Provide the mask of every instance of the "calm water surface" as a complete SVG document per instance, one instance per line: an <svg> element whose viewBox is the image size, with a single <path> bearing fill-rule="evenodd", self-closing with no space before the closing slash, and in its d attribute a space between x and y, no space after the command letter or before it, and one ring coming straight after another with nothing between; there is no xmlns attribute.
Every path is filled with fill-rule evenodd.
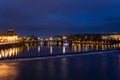
<svg viewBox="0 0 120 80"><path fill-rule="evenodd" d="M40 57L53 56L64 55L68 55L73 54L71 55L78 54L82 54L88 52L100 51L107 50L111 50L116 49L120 47L120 44L106 45L101 45L85 44L71 44L71 45L68 43L59 44L55 44L49 43L48 45L44 45L41 43L35 44L37 43L34 43L30 44L26 44L19 46L15 46L8 48L1 48L0 51L0 60L5 60L16 59L31 58Z"/></svg>
<svg viewBox="0 0 120 80"><path fill-rule="evenodd" d="M76 44L69 46L71 45L66 44L62 46L52 46L46 45L48 46L42 46L35 44L26 44L25 46L15 47L5 49L1 49L0 52L1 50L0 58L2 62L0 62L0 80L120 80L120 51L118 50L103 51L97 52L92 52L90 51L102 50L112 49L118 47L118 45L93 45L86 45ZM54 56L55 55L62 55L60 54L66 55L67 53L67 55L71 54L72 51L72 55L75 54L82 54L78 56L74 56L66 57L67 56L59 57L56 58L56 57L40 59L32 59L28 60L6 61L7 60L17 59L19 58L40 57L45 56L43 57L50 55ZM89 52L89 51L92 53L83 53L85 52ZM81 55L84 54L86 55Z"/></svg>

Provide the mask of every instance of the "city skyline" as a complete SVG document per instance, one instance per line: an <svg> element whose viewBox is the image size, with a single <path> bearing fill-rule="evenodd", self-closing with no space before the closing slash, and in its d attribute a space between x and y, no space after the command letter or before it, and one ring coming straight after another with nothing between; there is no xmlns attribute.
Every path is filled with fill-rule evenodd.
<svg viewBox="0 0 120 80"><path fill-rule="evenodd" d="M75 1L69 0L50 0L52 1L46 0L47 1L41 0L9 0L1 0L0 3L0 24L1 30L0 28L0 33L2 33L9 29L9 28L13 28L15 31L21 35L34 35L43 37L50 36L59 35L70 34L89 33L94 33L113 32L119 32L120 27L120 1L118 0L97 0L99 1L93 0L73 0Z"/></svg>

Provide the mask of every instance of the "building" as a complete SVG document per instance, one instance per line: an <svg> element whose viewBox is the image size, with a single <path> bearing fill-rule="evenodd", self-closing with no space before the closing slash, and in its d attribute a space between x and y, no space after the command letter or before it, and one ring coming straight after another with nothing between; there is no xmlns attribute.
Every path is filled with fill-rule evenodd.
<svg viewBox="0 0 120 80"><path fill-rule="evenodd" d="M107 40L115 40L120 41L120 34L119 33L115 33L113 34L107 34L102 36L102 39Z"/></svg>
<svg viewBox="0 0 120 80"><path fill-rule="evenodd" d="M13 29L9 29L6 33L0 35L0 43L13 43L22 42L23 40L23 38L21 36L17 35Z"/></svg>
<svg viewBox="0 0 120 80"><path fill-rule="evenodd" d="M5 35L10 36L17 35L13 29L8 29L8 30L5 34Z"/></svg>

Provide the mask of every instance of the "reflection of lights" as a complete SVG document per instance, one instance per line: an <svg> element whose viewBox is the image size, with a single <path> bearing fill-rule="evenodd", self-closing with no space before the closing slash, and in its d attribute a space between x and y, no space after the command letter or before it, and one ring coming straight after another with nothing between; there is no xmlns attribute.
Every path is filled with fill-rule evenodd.
<svg viewBox="0 0 120 80"><path fill-rule="evenodd" d="M13 48L0 50L0 59L4 58L8 58L13 57L18 55L19 52L20 54L23 50L23 47L19 47L17 48Z"/></svg>
<svg viewBox="0 0 120 80"><path fill-rule="evenodd" d="M78 44L78 52L82 51L81 50L81 44Z"/></svg>
<svg viewBox="0 0 120 80"><path fill-rule="evenodd" d="M11 58L12 56L12 49L9 49L9 52Z"/></svg>
<svg viewBox="0 0 120 80"><path fill-rule="evenodd" d="M108 48L110 48L110 45L108 45Z"/></svg>
<svg viewBox="0 0 120 80"><path fill-rule="evenodd" d="M54 47L50 46L50 54L54 53L53 52L53 48Z"/></svg>
<svg viewBox="0 0 120 80"><path fill-rule="evenodd" d="M120 47L120 44L110 45L105 44L107 45L102 44L104 45L94 44L95 45L91 44L72 44L72 51L75 52L85 51L94 50L101 50L114 49L118 47L119 45Z"/></svg>
<svg viewBox="0 0 120 80"><path fill-rule="evenodd" d="M104 45L102 45L102 50L105 50Z"/></svg>
<svg viewBox="0 0 120 80"><path fill-rule="evenodd" d="M38 52L40 52L40 46L38 46Z"/></svg>
<svg viewBox="0 0 120 80"><path fill-rule="evenodd" d="M60 42L57 44L61 45L63 43Z"/></svg>
<svg viewBox="0 0 120 80"><path fill-rule="evenodd" d="M16 54L15 51L17 49L15 49L11 52L15 55Z"/></svg>
<svg viewBox="0 0 120 80"><path fill-rule="evenodd" d="M66 53L66 49L64 45L63 48L63 54Z"/></svg>
<svg viewBox="0 0 120 80"><path fill-rule="evenodd" d="M114 43L113 47L115 48L116 46Z"/></svg>
<svg viewBox="0 0 120 80"><path fill-rule="evenodd" d="M100 45L96 45L96 50L98 50L99 46Z"/></svg>
<svg viewBox="0 0 120 80"><path fill-rule="evenodd" d="M41 40L40 45L41 46L43 46L43 42Z"/></svg>
<svg viewBox="0 0 120 80"><path fill-rule="evenodd" d="M30 49L29 45L28 47L27 45L27 51L31 50Z"/></svg>
<svg viewBox="0 0 120 80"><path fill-rule="evenodd" d="M88 47L86 45L85 47L85 51L88 51Z"/></svg>
<svg viewBox="0 0 120 80"><path fill-rule="evenodd" d="M11 79L16 80L18 76L19 71L18 73L19 69L18 71L18 64L14 63L1 63L0 66L0 70L1 68L0 73L0 79L2 80L6 79L4 80L9 79ZM10 76L10 78L7 77ZM14 66L15 65L17 66Z"/></svg>
<svg viewBox="0 0 120 80"><path fill-rule="evenodd" d="M2 53L2 57L4 57L4 53Z"/></svg>
<svg viewBox="0 0 120 80"><path fill-rule="evenodd" d="M15 52L17 55L18 50L17 52L17 48L15 48Z"/></svg>
<svg viewBox="0 0 120 80"><path fill-rule="evenodd" d="M120 49L120 45L119 43L119 47Z"/></svg>
<svg viewBox="0 0 120 80"><path fill-rule="evenodd" d="M77 48L76 44L73 48L75 49L73 49L75 53L76 51L77 53Z"/></svg>
<svg viewBox="0 0 120 80"><path fill-rule="evenodd" d="M68 68L67 64L68 66L67 62L68 63L66 58L62 58L61 61L61 67L60 67L62 72L61 77L62 75L62 80L66 80L67 78L68 72Z"/></svg>
<svg viewBox="0 0 120 80"><path fill-rule="evenodd" d="M6 53L5 56L6 57L9 55Z"/></svg>
<svg viewBox="0 0 120 80"><path fill-rule="evenodd" d="M0 55L0 60L2 57L0 53Z"/></svg>
<svg viewBox="0 0 120 80"><path fill-rule="evenodd" d="M5 53L3 52L5 51L1 50L1 59L4 55L3 54Z"/></svg>
<svg viewBox="0 0 120 80"><path fill-rule="evenodd" d="M107 45L104 46L106 50L107 46Z"/></svg>
<svg viewBox="0 0 120 80"><path fill-rule="evenodd" d="M91 45L92 49L94 46L92 43Z"/></svg>

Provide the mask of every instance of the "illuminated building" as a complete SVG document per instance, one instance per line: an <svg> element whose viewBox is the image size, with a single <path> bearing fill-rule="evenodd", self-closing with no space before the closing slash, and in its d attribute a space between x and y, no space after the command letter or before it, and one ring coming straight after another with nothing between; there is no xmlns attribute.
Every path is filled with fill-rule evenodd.
<svg viewBox="0 0 120 80"><path fill-rule="evenodd" d="M37 37L33 36L28 36L24 37L24 42L28 43L35 42L35 43L39 41L39 39Z"/></svg>
<svg viewBox="0 0 120 80"><path fill-rule="evenodd" d="M1 34L0 37L0 43L2 44L3 43L7 43L5 44L10 43L18 43L23 41L23 38L22 37L17 35L14 31L13 29L9 29L5 34Z"/></svg>
<svg viewBox="0 0 120 80"><path fill-rule="evenodd" d="M17 35L13 29L7 29L9 30L5 33L8 37L9 36Z"/></svg>
<svg viewBox="0 0 120 80"><path fill-rule="evenodd" d="M51 39L46 38L42 41L47 41L45 42L49 41L47 42L52 41L57 43L61 42L62 43L66 43L66 42L71 44L74 43L90 44L107 44L120 43L120 34L118 33L113 33L105 34L102 33L98 34L76 34L61 36L54 36L49 38Z"/></svg>
<svg viewBox="0 0 120 80"><path fill-rule="evenodd" d="M120 42L120 34L110 34L102 36L102 39L109 40L119 40Z"/></svg>

